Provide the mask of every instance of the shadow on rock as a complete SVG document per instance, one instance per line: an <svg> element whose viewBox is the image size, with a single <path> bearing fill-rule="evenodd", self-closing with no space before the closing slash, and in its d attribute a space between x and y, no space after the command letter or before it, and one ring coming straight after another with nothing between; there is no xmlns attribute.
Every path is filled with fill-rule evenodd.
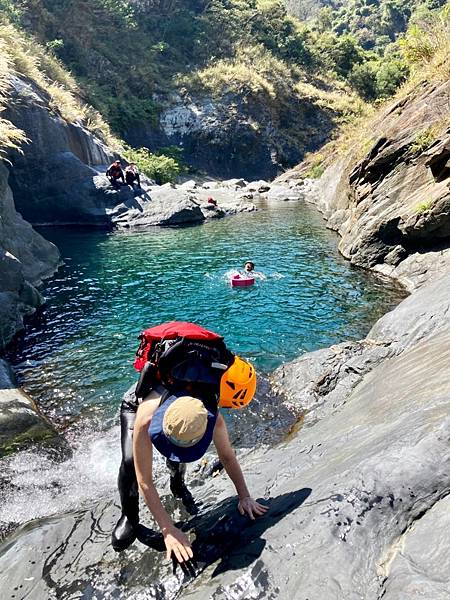
<svg viewBox="0 0 450 600"><path fill-rule="evenodd" d="M268 512L254 521L247 517L240 515L237 509L237 500L235 496L226 499L213 509L198 515L186 522L177 524L184 532L195 534L195 539L192 544L194 555L194 560L182 565L183 574L191 578L197 576L207 567L220 560L211 577L217 576L225 571L243 569L251 565L261 554L266 544L265 540L260 537L266 530L276 525L279 521L299 507L309 496L312 490L308 488L304 488L297 491L291 492L273 498L258 500L264 504L268 504L269 508ZM166 552L163 537L160 533L141 525L138 534L138 540L149 547L160 552Z"/></svg>

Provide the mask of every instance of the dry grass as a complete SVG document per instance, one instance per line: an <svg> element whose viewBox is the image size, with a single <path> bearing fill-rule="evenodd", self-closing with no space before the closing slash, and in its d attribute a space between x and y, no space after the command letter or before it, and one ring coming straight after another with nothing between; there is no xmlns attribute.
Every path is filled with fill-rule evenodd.
<svg viewBox="0 0 450 600"><path fill-rule="evenodd" d="M295 86L295 90L299 96L310 99L315 104L320 107L331 111L338 115L337 122L343 124L350 122L354 123L355 119L366 116L369 108L369 104L347 86L341 83L335 81L329 82L325 82L327 89L321 89L311 84L302 81Z"/></svg>
<svg viewBox="0 0 450 600"><path fill-rule="evenodd" d="M257 4L258 8L265 9L270 8L271 6L279 4L279 0L257 0Z"/></svg>
<svg viewBox="0 0 450 600"><path fill-rule="evenodd" d="M12 148L19 149L21 144L26 140L25 134L21 130L17 128L8 120L0 118L0 159L4 159L7 150ZM7 52L7 48L4 41L0 39L0 113L3 111L8 98L9 82L12 66Z"/></svg>
<svg viewBox="0 0 450 600"><path fill-rule="evenodd" d="M404 91L408 91L423 80L439 82L447 81L450 77L450 3L447 3L443 9L438 12L418 19L412 24L404 38L400 43L404 56L411 66L412 73L410 79L404 87Z"/></svg>
<svg viewBox="0 0 450 600"><path fill-rule="evenodd" d="M306 81L306 75L300 68L291 66L266 51L262 46L255 45L250 47L238 47L233 58L217 61L192 75L180 77L176 84L196 91L201 90L216 98L220 98L229 93L237 95L245 99L251 97L263 97L265 106L273 108L278 113L281 106L289 107L297 100L307 100L318 107L329 111L335 115L334 119L337 124L343 124L367 114L368 104L343 83L340 88L336 81L326 81L316 77L316 82L321 88Z"/></svg>
<svg viewBox="0 0 450 600"><path fill-rule="evenodd" d="M52 54L28 36L20 32L12 24L0 23L0 59L3 63L4 68L3 75L6 87L9 79L14 73L28 77L49 94L50 98L50 108L61 115L68 122L79 121L109 145L119 149L121 143L112 135L108 125L97 111L82 102L80 98L80 91L74 78ZM3 129L7 132L6 125Z"/></svg>
<svg viewBox="0 0 450 600"><path fill-rule="evenodd" d="M263 95L274 101L283 91L287 93L294 87L293 71L287 64L271 55L261 46L238 47L233 58L216 61L205 68L187 76L179 77L176 84L193 89L200 89L209 93L214 97L218 98L228 93L234 93L242 95Z"/></svg>

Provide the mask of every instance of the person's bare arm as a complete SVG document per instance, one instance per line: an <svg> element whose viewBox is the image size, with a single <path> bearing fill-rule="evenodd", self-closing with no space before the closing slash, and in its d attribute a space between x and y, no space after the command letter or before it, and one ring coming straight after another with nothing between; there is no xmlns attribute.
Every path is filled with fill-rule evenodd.
<svg viewBox="0 0 450 600"><path fill-rule="evenodd" d="M163 534L167 552L167 560L173 552L178 561L182 562L193 557L192 551L189 540L185 534L175 527L172 520L162 504L159 495L153 482L152 467L153 447L148 432L152 416L158 405L158 400L148 400L140 405L137 414L134 428L133 443L133 453L138 485L148 507L155 519Z"/></svg>
<svg viewBox="0 0 450 600"><path fill-rule="evenodd" d="M219 458L225 470L232 481L236 489L239 498L238 509L242 515L246 513L252 519L265 513L267 508L252 498L247 487L242 471L233 448L229 440L228 431L223 417L219 414L214 431L213 440L216 447Z"/></svg>

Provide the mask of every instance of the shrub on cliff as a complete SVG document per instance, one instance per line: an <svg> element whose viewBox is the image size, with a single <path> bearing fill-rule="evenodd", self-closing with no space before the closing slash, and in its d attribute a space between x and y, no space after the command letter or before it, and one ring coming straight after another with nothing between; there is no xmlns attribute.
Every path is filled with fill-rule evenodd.
<svg viewBox="0 0 450 600"><path fill-rule="evenodd" d="M393 58L390 60L377 58L354 66L349 74L349 81L353 88L365 99L369 101L387 98L393 95L398 88L407 78L409 70L405 62L399 58Z"/></svg>
<svg viewBox="0 0 450 600"><path fill-rule="evenodd" d="M178 176L183 170L182 164L175 158L162 154L154 154L144 147L138 148L132 148L126 145L123 155L130 163L135 163L140 171L152 179L158 184L162 184L175 181Z"/></svg>
<svg viewBox="0 0 450 600"><path fill-rule="evenodd" d="M410 25L403 40L400 41L400 46L405 59L414 71L418 73L419 77L426 73L427 77L442 80L450 77L450 4L447 4L441 11L421 11L415 16Z"/></svg>

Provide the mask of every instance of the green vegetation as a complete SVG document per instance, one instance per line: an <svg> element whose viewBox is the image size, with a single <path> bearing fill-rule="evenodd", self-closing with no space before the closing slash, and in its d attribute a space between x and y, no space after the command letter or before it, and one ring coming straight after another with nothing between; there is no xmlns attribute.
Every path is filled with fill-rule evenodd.
<svg viewBox="0 0 450 600"><path fill-rule="evenodd" d="M365 50L375 50L379 55L383 53L386 46L391 42L395 42L402 33L407 29L410 18L415 13L437 9L445 4L447 0L336 0L332 2L322 1L326 6L320 10L315 20L316 28L329 30L338 35L352 35Z"/></svg>
<svg viewBox="0 0 450 600"><path fill-rule="evenodd" d="M324 157L319 153L315 153L311 158L309 162L309 169L305 173L305 178L315 179L319 179L323 175L325 168L323 164Z"/></svg>
<svg viewBox="0 0 450 600"><path fill-rule="evenodd" d="M122 134L143 122L156 123L161 98L183 85L191 92L210 92L217 97L225 91L237 93L265 93L270 97L280 92L280 75L286 76L282 97L298 92L298 84L307 83L331 91L340 81L351 86L365 101L388 97L406 79L408 68L398 50L389 46L405 28L414 7L428 3L439 4L440 0L355 0L344 3L336 1L337 10L326 7L307 25L288 15L281 0L120 0L53 0L0 0L10 18L19 22L71 70L83 92L84 98L98 110L117 133ZM306 11L312 14L324 3L312 0ZM275 68L274 78L266 66L272 64Z"/></svg>
<svg viewBox="0 0 450 600"><path fill-rule="evenodd" d="M418 134L409 149L409 154L416 155L422 153L430 147L436 139L437 133L434 127L430 127L425 130L419 133Z"/></svg>
<svg viewBox="0 0 450 600"><path fill-rule="evenodd" d="M297 2L276 0L95 0L0 0L2 39L6 45L11 68L32 78L51 94L51 105L69 120L81 120L104 140L120 148L108 127L121 137L146 124L155 127L164 103L173 91L190 96L206 95L221 99L230 94L230 102L254 107L255 115L264 112L282 131L288 143L301 148L305 143L305 99L317 107L316 114L337 124L350 123L369 112L366 103L390 97L421 61L445 55L431 35L425 43L422 34L425 20L429 29L440 0L305 0L300 3L305 16L316 15L305 23L287 14L285 5L294 10ZM404 36L404 31L410 19L412 24ZM261 126L255 116L254 129Z"/></svg>
<svg viewBox="0 0 450 600"><path fill-rule="evenodd" d="M421 203L416 206L415 212L418 214L423 214L427 212L432 208L433 202L432 200L428 200Z"/></svg>
<svg viewBox="0 0 450 600"><path fill-rule="evenodd" d="M152 179L158 184L162 184L175 181L179 174L183 172L184 168L178 159L163 153L155 154L151 153L147 148L142 147L137 149L126 146L123 155L130 163L135 163L140 171ZM168 153L173 152L173 149L167 148Z"/></svg>
<svg viewBox="0 0 450 600"><path fill-rule="evenodd" d="M448 3L439 11L422 11L414 16L404 38L399 42L401 50L405 60L410 67L412 72L411 84L415 85L417 81L425 78L434 81L446 81L450 76L450 4Z"/></svg>
<svg viewBox="0 0 450 600"><path fill-rule="evenodd" d="M409 78L397 93L396 103L406 95L422 89L423 82L438 83L450 79L450 3L439 10L423 10L415 15L399 45L404 60L410 70ZM367 153L375 142L374 131L378 131L378 136L383 135L379 130L379 115L373 105L366 104L357 119L342 125L339 130L339 136L322 149L319 159L317 153L310 155L302 166L302 172L312 168L316 162L323 163L325 167L337 157L350 153L354 161L362 159ZM442 114L436 114L435 118L430 126L417 134L408 151L409 155L414 156L423 152L431 146L443 130L449 126L450 118L447 111ZM429 210L430 203L423 201L416 210ZM397 108L397 114L401 114L401 108Z"/></svg>

